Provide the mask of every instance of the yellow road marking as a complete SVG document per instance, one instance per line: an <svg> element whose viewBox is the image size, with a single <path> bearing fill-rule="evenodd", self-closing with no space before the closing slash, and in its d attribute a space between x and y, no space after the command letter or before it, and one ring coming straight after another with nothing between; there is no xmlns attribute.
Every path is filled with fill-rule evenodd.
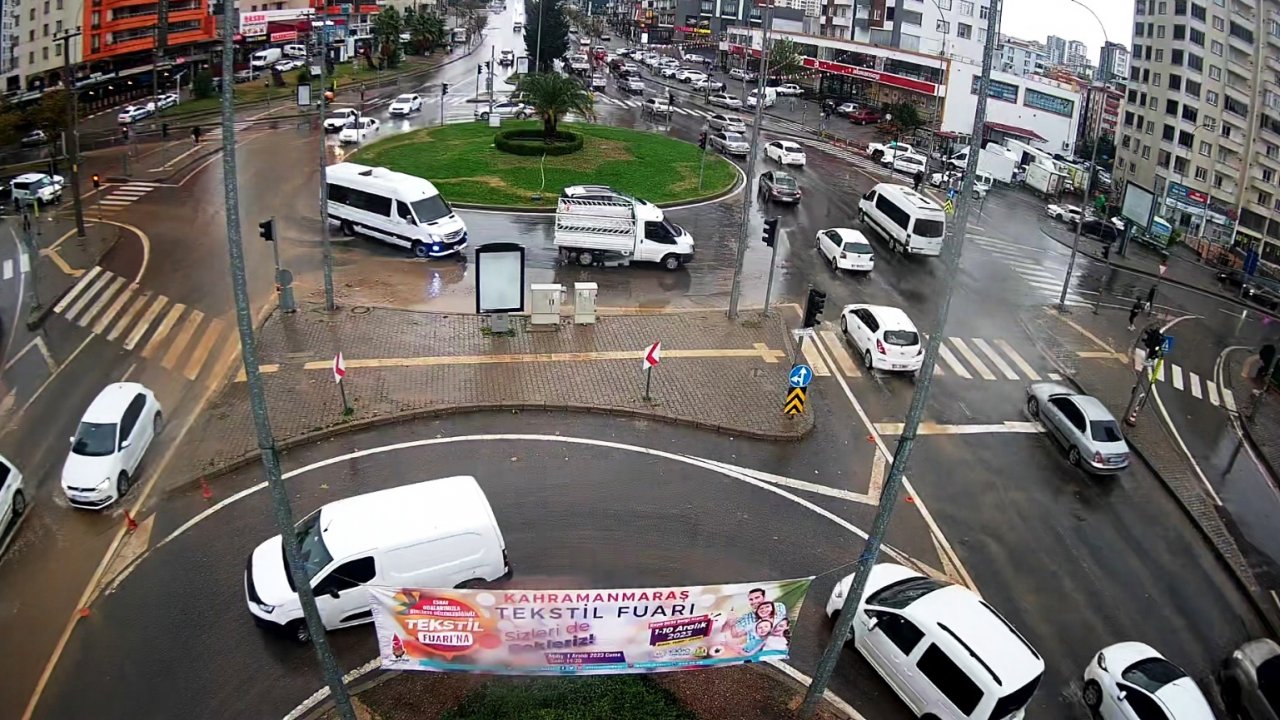
<svg viewBox="0 0 1280 720"><path fill-rule="evenodd" d="M1115 350L1105 342L1067 317L1063 317L1054 310L1050 308L1045 308L1046 312L1057 317L1061 320L1093 342L1101 348L1114 355L1117 354Z"/></svg>
<svg viewBox="0 0 1280 720"><path fill-rule="evenodd" d="M49 248L40 250L40 254L49 258L62 272L73 277L80 277L85 274L85 270L73 268L62 258L56 249L52 248Z"/></svg>

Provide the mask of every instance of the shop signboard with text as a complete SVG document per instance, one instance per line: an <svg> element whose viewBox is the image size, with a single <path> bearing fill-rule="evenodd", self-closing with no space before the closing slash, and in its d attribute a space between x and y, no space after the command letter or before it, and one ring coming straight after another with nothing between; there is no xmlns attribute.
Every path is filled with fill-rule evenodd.
<svg viewBox="0 0 1280 720"><path fill-rule="evenodd" d="M239 33L246 38L260 38L268 35L268 24L274 23L309 19L313 17L314 11L308 7L303 9L276 10L256 12L241 12L239 19Z"/></svg>
<svg viewBox="0 0 1280 720"><path fill-rule="evenodd" d="M389 669L535 675L648 673L788 658L792 626L798 619L801 605L813 577L788 580L719 585L626 589L550 590L488 589L425 589L368 587L383 668Z"/></svg>
<svg viewBox="0 0 1280 720"><path fill-rule="evenodd" d="M835 62L819 60L806 56L801 59L804 67L834 74L848 76L870 81L885 85L909 90L933 96L943 96L943 85L873 69L854 66ZM732 54L740 56L746 55L746 46L732 44L729 49ZM751 48L752 57L760 57L760 48Z"/></svg>

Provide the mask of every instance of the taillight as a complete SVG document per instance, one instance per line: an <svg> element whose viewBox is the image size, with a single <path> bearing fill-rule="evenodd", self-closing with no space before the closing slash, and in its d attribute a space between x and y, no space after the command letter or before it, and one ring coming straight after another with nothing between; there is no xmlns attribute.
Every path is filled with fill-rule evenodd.
<svg viewBox="0 0 1280 720"><path fill-rule="evenodd" d="M886 354L885 348L881 341L877 338L876 343L877 352L882 355Z"/></svg>

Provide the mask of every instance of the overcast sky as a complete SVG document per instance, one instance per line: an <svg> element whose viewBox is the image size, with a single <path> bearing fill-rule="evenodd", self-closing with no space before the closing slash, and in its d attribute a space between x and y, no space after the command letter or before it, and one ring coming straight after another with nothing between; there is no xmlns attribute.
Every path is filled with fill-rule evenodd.
<svg viewBox="0 0 1280 720"><path fill-rule="evenodd" d="M1021 39L1043 41L1051 34L1070 40L1080 40L1088 46L1089 60L1096 65L1104 38L1103 31L1088 10L1069 0L1005 0L1001 32ZM1079 0L1095 12L1105 28L1107 39L1127 46L1131 45L1134 5L1132 0Z"/></svg>

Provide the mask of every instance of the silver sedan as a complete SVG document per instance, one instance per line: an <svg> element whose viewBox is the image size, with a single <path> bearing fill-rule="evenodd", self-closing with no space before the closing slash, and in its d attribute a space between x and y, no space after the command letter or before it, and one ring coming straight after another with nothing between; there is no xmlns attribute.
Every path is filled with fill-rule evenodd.
<svg viewBox="0 0 1280 720"><path fill-rule="evenodd" d="M1052 382L1038 382L1028 385L1026 392L1026 410L1031 417L1040 421L1048 434L1067 449L1069 463L1093 474L1116 474L1128 467L1130 458L1129 449L1119 425L1104 405L1093 397L1080 394L1063 384Z"/></svg>

